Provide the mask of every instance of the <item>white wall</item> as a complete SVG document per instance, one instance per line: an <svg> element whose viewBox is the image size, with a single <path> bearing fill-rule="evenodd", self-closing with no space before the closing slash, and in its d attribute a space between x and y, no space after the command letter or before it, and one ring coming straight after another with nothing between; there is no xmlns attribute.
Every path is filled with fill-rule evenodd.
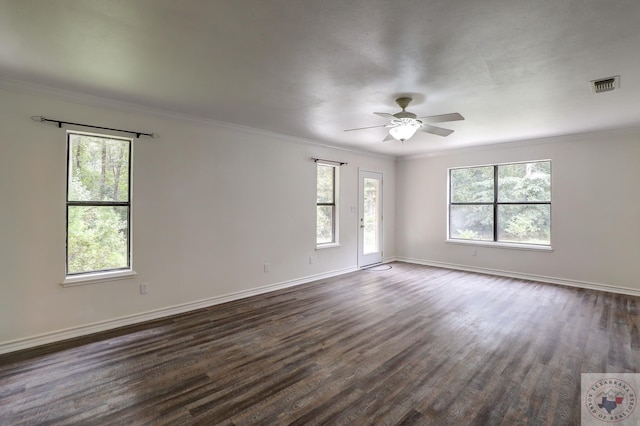
<svg viewBox="0 0 640 426"><path fill-rule="evenodd" d="M221 300L228 295L305 281L357 268L357 215L350 208L357 205L357 168L385 173L384 257L534 278L640 294L640 248L640 190L640 128L517 143L400 161L305 143L281 136L140 111L127 106L70 97L5 84L0 95L0 352L107 328ZM65 130L30 120L31 115L158 133L161 138L134 141L133 255L136 278L63 289L65 249ZM471 256L471 246L446 242L446 199L447 167L547 159L552 159L552 253L477 246L477 256ZM341 168L340 247L315 251L315 166L311 156L350 162ZM149 295L139 295L138 285L149 282ZM265 262L271 263L271 273L262 272Z"/></svg>
<svg viewBox="0 0 640 426"><path fill-rule="evenodd" d="M57 95L6 87L0 90L0 274L0 352L22 347L96 330L95 323L104 328L146 318L138 314L201 301L267 286L300 281L351 270L357 267L357 214L350 211L357 204L358 167L385 173L384 246L385 257L394 257L395 160L315 145L254 131L121 108L91 106ZM159 139L142 138L134 141L133 186L133 266L138 275L132 279L65 288L60 285L65 272L65 130L29 119L34 115L111 127L159 133ZM340 247L315 251L315 166L311 156L349 162L341 168L340 197ZM149 295L138 295L141 282L149 282ZM272 264L270 273L263 272L264 262ZM312 265L309 256L316 258Z"/></svg>
<svg viewBox="0 0 640 426"><path fill-rule="evenodd" d="M399 258L427 264L446 265L464 269L498 272L512 275L545 279L552 282L605 289L610 285L614 291L640 295L640 189L640 129L628 129L519 143L496 145L489 148L470 150L399 162L397 174L396 239L397 254ZM507 249L492 247L474 247L446 242L447 198L447 168L452 167L535 160L552 159L552 252ZM472 248L477 249L477 256L472 256Z"/></svg>

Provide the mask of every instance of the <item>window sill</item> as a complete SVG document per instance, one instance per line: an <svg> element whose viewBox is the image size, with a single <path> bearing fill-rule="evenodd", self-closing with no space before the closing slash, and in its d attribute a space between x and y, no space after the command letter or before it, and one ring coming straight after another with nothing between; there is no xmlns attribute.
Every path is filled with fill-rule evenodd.
<svg viewBox="0 0 640 426"><path fill-rule="evenodd" d="M340 247L340 244L338 243L328 243L324 244L318 245L316 247L316 250L320 250L330 248L336 247Z"/></svg>
<svg viewBox="0 0 640 426"><path fill-rule="evenodd" d="M553 250L552 246L542 245L510 243L492 242L482 241L447 239L446 243L458 244L465 245L476 246L489 247L519 250L542 251L552 252Z"/></svg>
<svg viewBox="0 0 640 426"><path fill-rule="evenodd" d="M105 282L109 281L129 279L133 278L138 274L132 270L120 270L118 271L112 271L95 273L76 275L68 276L60 283L64 287L70 287L91 284Z"/></svg>

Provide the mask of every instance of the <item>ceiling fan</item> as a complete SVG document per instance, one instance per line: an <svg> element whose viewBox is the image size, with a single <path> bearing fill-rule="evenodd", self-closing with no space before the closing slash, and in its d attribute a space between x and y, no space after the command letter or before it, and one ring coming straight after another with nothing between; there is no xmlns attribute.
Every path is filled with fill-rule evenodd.
<svg viewBox="0 0 640 426"><path fill-rule="evenodd" d="M395 102L401 107L402 111L394 114L374 112L374 114L390 120L389 124L350 129L344 131L351 131L382 127L389 128L389 135L382 141L388 141L394 139L403 142L411 138L417 130L445 137L454 132L453 130L432 126L426 123L434 123L464 120L464 117L458 113L452 113L418 118L416 114L406 111L406 109L412 99L408 97L398 97Z"/></svg>

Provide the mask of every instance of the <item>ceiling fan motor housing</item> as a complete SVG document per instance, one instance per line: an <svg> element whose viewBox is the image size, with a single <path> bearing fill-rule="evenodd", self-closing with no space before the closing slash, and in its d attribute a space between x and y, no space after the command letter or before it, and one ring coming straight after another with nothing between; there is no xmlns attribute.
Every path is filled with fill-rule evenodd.
<svg viewBox="0 0 640 426"><path fill-rule="evenodd" d="M361 130L378 127L384 127L389 129L389 135L383 140L386 141L393 139L404 142L412 137L417 130L445 137L453 133L453 130L446 129L424 124L427 123L436 123L450 121L465 120L459 113L452 113L418 118L416 114L406 111L406 109L413 99L405 96L397 98L396 102L402 111L393 114L378 112L373 113L391 121L386 125L362 127L364 128L349 129L344 131Z"/></svg>
<svg viewBox="0 0 640 426"><path fill-rule="evenodd" d="M406 97L400 97L396 99L396 103L400 106L400 108L404 110L409 104L412 100L412 98Z"/></svg>

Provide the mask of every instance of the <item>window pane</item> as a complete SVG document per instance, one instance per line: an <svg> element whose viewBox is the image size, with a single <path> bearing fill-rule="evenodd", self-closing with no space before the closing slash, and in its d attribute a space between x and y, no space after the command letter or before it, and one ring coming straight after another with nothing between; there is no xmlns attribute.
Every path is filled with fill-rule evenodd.
<svg viewBox="0 0 640 426"><path fill-rule="evenodd" d="M379 179L364 178L364 190L363 245L363 255L380 252L380 225L379 221L380 215L380 207L379 198L380 196Z"/></svg>
<svg viewBox="0 0 640 426"><path fill-rule="evenodd" d="M452 169L450 172L451 188L451 202L494 202L494 166L480 167L458 169Z"/></svg>
<svg viewBox="0 0 640 426"><path fill-rule="evenodd" d="M335 167L318 164L317 167L317 203L334 203L334 173Z"/></svg>
<svg viewBox="0 0 640 426"><path fill-rule="evenodd" d="M493 205L450 205L449 237L455 239L465 239L474 240L493 241Z"/></svg>
<svg viewBox="0 0 640 426"><path fill-rule="evenodd" d="M498 205L498 241L505 242L550 245L550 205Z"/></svg>
<svg viewBox="0 0 640 426"><path fill-rule="evenodd" d="M317 244L328 243L334 242L333 232L334 226L333 228L334 215L333 217L334 206L317 206Z"/></svg>
<svg viewBox="0 0 640 426"><path fill-rule="evenodd" d="M68 201L115 201L128 202L129 164L129 149L130 141L76 134L69 134L70 149Z"/></svg>
<svg viewBox="0 0 640 426"><path fill-rule="evenodd" d="M129 267L128 250L128 206L68 206L68 239L67 244L68 274L125 268Z"/></svg>
<svg viewBox="0 0 640 426"><path fill-rule="evenodd" d="M522 202L543 201L547 202L551 201L551 162L537 162L516 164L502 165L498 165L498 202Z"/></svg>

